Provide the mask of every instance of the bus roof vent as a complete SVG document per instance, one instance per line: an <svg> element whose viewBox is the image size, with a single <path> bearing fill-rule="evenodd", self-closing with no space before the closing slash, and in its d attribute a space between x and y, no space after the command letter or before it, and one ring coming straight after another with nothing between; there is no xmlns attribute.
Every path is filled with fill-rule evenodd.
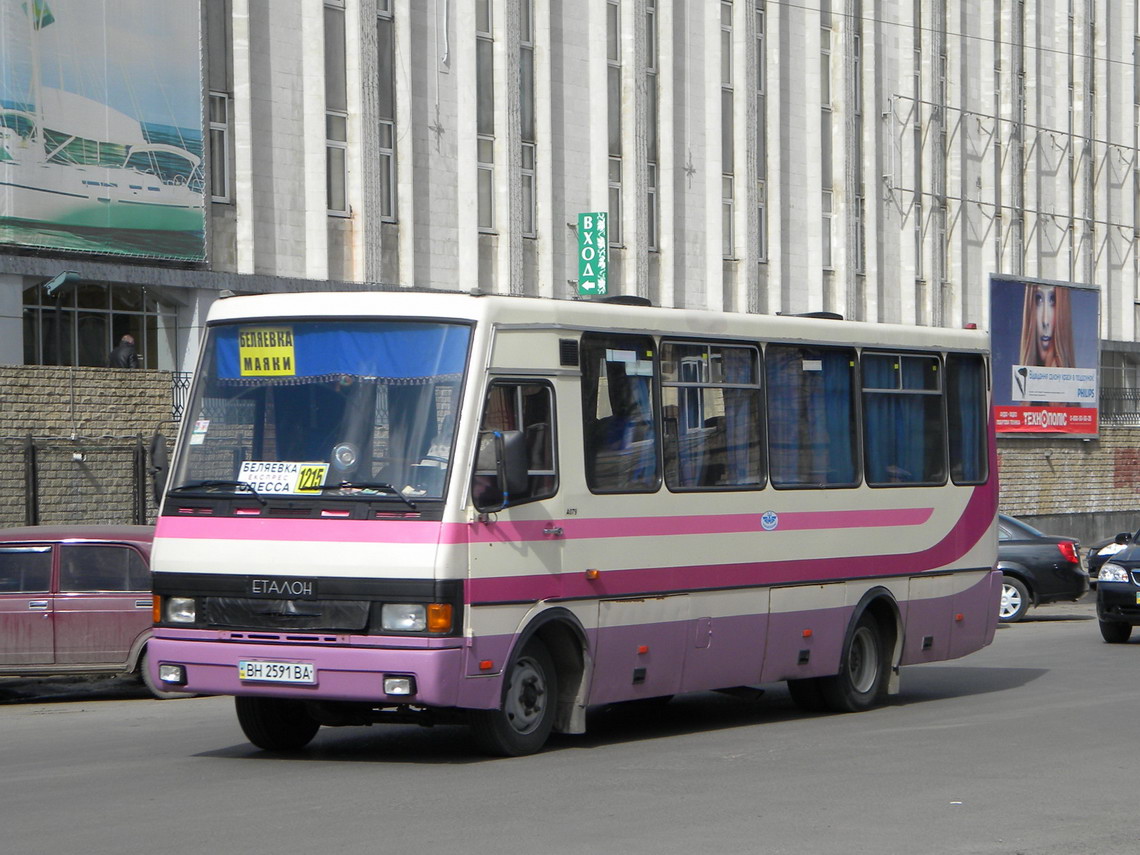
<svg viewBox="0 0 1140 855"><path fill-rule="evenodd" d="M812 311L810 312L786 314L782 312L777 312L777 315L793 317L834 320L844 320L843 314L827 311Z"/></svg>
<svg viewBox="0 0 1140 855"><path fill-rule="evenodd" d="M618 294L604 297L596 301L611 304L633 306L652 306L652 302L648 298L634 295L622 295Z"/></svg>
<svg viewBox="0 0 1140 855"><path fill-rule="evenodd" d="M559 339L559 350L560 366L579 367L579 342L575 339Z"/></svg>

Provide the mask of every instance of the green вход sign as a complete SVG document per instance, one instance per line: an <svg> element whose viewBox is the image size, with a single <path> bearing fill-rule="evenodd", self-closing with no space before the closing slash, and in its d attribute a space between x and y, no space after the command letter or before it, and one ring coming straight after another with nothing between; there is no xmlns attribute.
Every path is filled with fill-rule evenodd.
<svg viewBox="0 0 1140 855"><path fill-rule="evenodd" d="M578 214L579 267L578 276L578 295L583 296L601 296L607 294L608 243L607 212L587 212Z"/></svg>

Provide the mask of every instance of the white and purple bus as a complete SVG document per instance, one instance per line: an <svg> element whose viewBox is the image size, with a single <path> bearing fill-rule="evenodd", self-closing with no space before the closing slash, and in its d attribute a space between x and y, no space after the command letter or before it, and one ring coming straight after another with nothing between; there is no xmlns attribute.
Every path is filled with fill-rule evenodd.
<svg viewBox="0 0 1140 855"><path fill-rule="evenodd" d="M170 470L152 551L157 626L149 653L154 675L166 689L235 696L238 720L250 741L267 751L301 749L322 726L463 720L488 752L513 756L539 751L552 731L582 733L588 706L785 681L802 708L857 711L898 691L901 666L961 657L993 641L1002 587L995 565L996 468L989 402L988 338L983 332L855 323L832 318L744 315L655 308L633 304L415 292L289 293L221 299L211 309L202 354Z"/></svg>

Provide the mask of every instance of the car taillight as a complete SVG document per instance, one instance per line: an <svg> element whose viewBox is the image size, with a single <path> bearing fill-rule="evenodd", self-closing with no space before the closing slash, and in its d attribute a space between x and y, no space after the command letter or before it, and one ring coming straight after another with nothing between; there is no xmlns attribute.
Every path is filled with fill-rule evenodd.
<svg viewBox="0 0 1140 855"><path fill-rule="evenodd" d="M1057 544L1059 550L1066 561L1070 563L1079 563L1079 559L1077 553L1075 544L1071 542L1062 542Z"/></svg>

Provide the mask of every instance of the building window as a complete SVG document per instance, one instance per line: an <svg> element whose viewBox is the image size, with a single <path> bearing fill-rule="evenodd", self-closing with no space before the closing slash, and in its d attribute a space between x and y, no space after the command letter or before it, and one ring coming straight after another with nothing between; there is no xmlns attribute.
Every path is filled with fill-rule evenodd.
<svg viewBox="0 0 1140 855"><path fill-rule="evenodd" d="M177 311L173 304L163 302L142 286L95 283L83 283L59 291L57 302L46 295L40 284L24 290L23 320L24 334L24 363L30 365L107 366L109 353L125 334L133 336L142 368L171 370L176 366Z"/></svg>
<svg viewBox="0 0 1140 855"><path fill-rule="evenodd" d="M721 20L721 138L722 172L722 250L724 258L732 258L734 254L733 216L734 210L734 116L732 4L731 0L721 0L720 6Z"/></svg>
<svg viewBox="0 0 1140 855"><path fill-rule="evenodd" d="M395 78L395 25L390 0L381 0L378 4L377 31L379 92L378 119L378 133L380 188L380 211L383 221L394 221L396 217L396 138L395 129L396 107Z"/></svg>
<svg viewBox="0 0 1140 855"><path fill-rule="evenodd" d="M208 89L208 157L211 199L215 202L226 203L232 201L232 158L231 151L232 117L232 69L231 48L232 38L231 19L232 13L230 0L209 0L205 4L206 78Z"/></svg>
<svg viewBox="0 0 1140 855"><path fill-rule="evenodd" d="M519 90L520 96L522 230L524 236L533 237L537 236L536 213L536 180L535 159L536 153L534 59L534 33L533 0L521 0Z"/></svg>
<svg viewBox="0 0 1140 855"><path fill-rule="evenodd" d="M230 99L228 94L210 91L209 96L209 150L211 199L215 202L231 202L230 187L230 168L229 145L230 123Z"/></svg>
<svg viewBox="0 0 1140 855"><path fill-rule="evenodd" d="M621 206L622 198L622 104L620 26L620 10L618 0L607 0L607 89L609 156L609 244L617 246L623 245Z"/></svg>
<svg viewBox="0 0 1140 855"><path fill-rule="evenodd" d="M327 209L330 214L345 215L349 212L347 193L347 137L348 119L345 32L345 13L342 0L334 5L326 3L324 10L325 58L326 159Z"/></svg>
<svg viewBox="0 0 1140 855"><path fill-rule="evenodd" d="M648 248L651 252L658 249L658 235L657 174L658 152L657 126L658 120L656 0L646 0L646 49L647 59L646 82L647 142L647 223Z"/></svg>
<svg viewBox="0 0 1140 855"><path fill-rule="evenodd" d="M756 94L756 105L757 125L756 136L758 228L757 243L757 255L760 261L767 261L766 220L766 186L767 164L766 132L767 128L766 115L766 60L764 0L760 0L755 5Z"/></svg>
<svg viewBox="0 0 1140 855"><path fill-rule="evenodd" d="M821 221L822 265L825 270L833 269L832 246L833 242L832 229L833 174L832 161L832 109L830 80L831 76L831 14L828 0L821 2L820 60L821 123L820 130L822 207L822 216Z"/></svg>
<svg viewBox="0 0 1140 855"><path fill-rule="evenodd" d="M476 108L477 130L477 164L478 226L480 230L493 230L495 226L493 198L494 182L494 90L492 10L490 0L476 0L476 76L477 98Z"/></svg>

